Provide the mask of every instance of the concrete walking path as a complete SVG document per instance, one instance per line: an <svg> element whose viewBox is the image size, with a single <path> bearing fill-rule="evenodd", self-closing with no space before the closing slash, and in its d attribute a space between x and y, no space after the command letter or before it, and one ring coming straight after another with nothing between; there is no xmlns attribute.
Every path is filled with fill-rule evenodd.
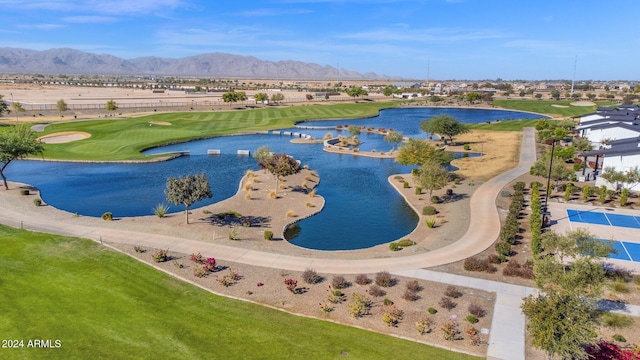
<svg viewBox="0 0 640 360"><path fill-rule="evenodd" d="M522 149L518 166L482 184L473 195L470 202L471 216L469 229L465 235L451 245L423 254L394 258L354 260L307 258L236 248L222 245L141 232L112 229L57 222L30 214L20 213L6 207L0 207L0 222L12 226L43 232L91 239L97 241L138 245L155 248L160 248L187 254L199 252L206 256L213 256L219 259L258 266L300 271L311 268L324 273L349 274L370 273L386 270L398 275L406 276L496 292L497 298L489 341L488 359L524 360L525 339L524 317L520 310L521 298L536 291L526 287L421 269L459 261L479 253L491 246L499 234L500 220L495 204L496 197L501 189L519 176L527 172L536 159L534 128L525 128L523 132Z"/></svg>

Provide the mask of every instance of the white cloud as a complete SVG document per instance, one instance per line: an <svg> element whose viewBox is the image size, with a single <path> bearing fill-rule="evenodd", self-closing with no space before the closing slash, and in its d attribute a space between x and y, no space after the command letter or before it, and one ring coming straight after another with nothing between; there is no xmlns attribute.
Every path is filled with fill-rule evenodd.
<svg viewBox="0 0 640 360"><path fill-rule="evenodd" d="M63 27L63 25L59 24L21 24L19 25L15 26L19 28L30 29L34 29L47 31L52 30Z"/></svg>
<svg viewBox="0 0 640 360"><path fill-rule="evenodd" d="M85 16L76 16L66 17L61 20L69 23L79 23L83 24L88 23L88 24L97 23L108 23L117 22L119 19L115 17L99 16L92 16L89 15Z"/></svg>
<svg viewBox="0 0 640 360"><path fill-rule="evenodd" d="M261 9L255 9L242 12L238 15L252 17L278 16L296 15L312 13L312 10L302 9L272 9L265 8Z"/></svg>

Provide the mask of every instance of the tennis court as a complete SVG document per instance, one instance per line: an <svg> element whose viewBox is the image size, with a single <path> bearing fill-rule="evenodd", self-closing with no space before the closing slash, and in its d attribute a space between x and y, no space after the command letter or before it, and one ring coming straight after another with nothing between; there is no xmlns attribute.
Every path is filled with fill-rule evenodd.
<svg viewBox="0 0 640 360"><path fill-rule="evenodd" d="M624 260L629 261L640 262L640 244L633 243L621 241L600 239L605 242L613 243L613 246L616 253L611 253L608 257L612 259Z"/></svg>
<svg viewBox="0 0 640 360"><path fill-rule="evenodd" d="M571 222L576 222L601 225L624 227L629 228L640 229L640 217L638 216L624 215L592 211L582 211L567 209L568 217Z"/></svg>

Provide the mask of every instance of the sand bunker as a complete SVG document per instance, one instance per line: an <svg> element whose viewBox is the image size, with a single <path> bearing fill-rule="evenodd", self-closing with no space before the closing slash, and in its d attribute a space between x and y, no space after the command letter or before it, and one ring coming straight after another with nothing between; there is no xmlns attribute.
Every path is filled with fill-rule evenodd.
<svg viewBox="0 0 640 360"><path fill-rule="evenodd" d="M553 104L550 106L554 107L559 108L568 108L569 106L562 105Z"/></svg>
<svg viewBox="0 0 640 360"><path fill-rule="evenodd" d="M89 133L83 132L59 132L55 133L36 138L43 143L50 144L55 144L66 143L79 140L85 139L91 136Z"/></svg>
<svg viewBox="0 0 640 360"><path fill-rule="evenodd" d="M579 101L570 103L572 106L592 106L596 105L596 104L590 101Z"/></svg>
<svg viewBox="0 0 640 360"><path fill-rule="evenodd" d="M168 126L173 125L169 122L161 121L150 121L149 124L151 125Z"/></svg>

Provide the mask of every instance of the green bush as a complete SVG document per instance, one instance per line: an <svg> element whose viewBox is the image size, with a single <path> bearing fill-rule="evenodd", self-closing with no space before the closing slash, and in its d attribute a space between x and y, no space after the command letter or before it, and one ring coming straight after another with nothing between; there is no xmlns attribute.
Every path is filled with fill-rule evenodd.
<svg viewBox="0 0 640 360"><path fill-rule="evenodd" d="M273 231L269 230L265 230L263 234L265 240L272 240L273 238Z"/></svg>
<svg viewBox="0 0 640 360"><path fill-rule="evenodd" d="M509 256L511 253L511 246L508 242L500 241L495 244L495 249L499 256Z"/></svg>
<svg viewBox="0 0 640 360"><path fill-rule="evenodd" d="M27 189L21 189L20 192L21 195L29 195L30 193L31 192Z"/></svg>
<svg viewBox="0 0 640 360"><path fill-rule="evenodd" d="M422 214L425 215L436 215L438 212L435 207L431 206L424 206L422 210Z"/></svg>
<svg viewBox="0 0 640 360"><path fill-rule="evenodd" d="M408 183L406 182L403 183L403 188L405 188L405 189L410 187Z"/></svg>
<svg viewBox="0 0 640 360"><path fill-rule="evenodd" d="M392 251L398 251L402 249L402 247L398 245L399 244L395 242L391 242L389 245L389 249Z"/></svg>
<svg viewBox="0 0 640 360"><path fill-rule="evenodd" d="M466 318L466 321L472 324L474 324L478 322L479 321L476 316L472 315L468 315Z"/></svg>
<svg viewBox="0 0 640 360"><path fill-rule="evenodd" d="M609 327L614 328L622 328L627 327L633 324L633 320L630 316L619 314L612 313L606 312L601 315L601 320L603 324Z"/></svg>
<svg viewBox="0 0 640 360"><path fill-rule="evenodd" d="M435 218L427 218L429 219L425 219L425 223L428 228L433 228L435 227L437 223L437 219Z"/></svg>
<svg viewBox="0 0 640 360"><path fill-rule="evenodd" d="M622 342L627 342L626 337L625 339L622 335L618 334L614 334L612 337L615 341Z"/></svg>
<svg viewBox="0 0 640 360"><path fill-rule="evenodd" d="M165 217L168 212L169 208L167 205L163 204L157 204L152 210L154 214L155 215L160 218L161 218Z"/></svg>
<svg viewBox="0 0 640 360"><path fill-rule="evenodd" d="M413 245L413 241L410 239L401 239L403 240L399 240L397 243L399 246L404 247L412 246Z"/></svg>
<svg viewBox="0 0 640 360"><path fill-rule="evenodd" d="M514 191L519 192L523 192L525 187L525 183L521 181L517 182L513 185L513 187Z"/></svg>
<svg viewBox="0 0 640 360"><path fill-rule="evenodd" d="M429 307L427 310L429 313L430 314L432 315L437 313L438 312L437 309L433 308L434 307Z"/></svg>
<svg viewBox="0 0 640 360"><path fill-rule="evenodd" d="M453 195L453 189L447 189L446 191L446 195L451 196Z"/></svg>
<svg viewBox="0 0 640 360"><path fill-rule="evenodd" d="M41 206L42 204L42 200L39 198L37 198L33 200L34 205L37 206Z"/></svg>
<svg viewBox="0 0 640 360"><path fill-rule="evenodd" d="M469 151L470 149L470 145L468 144L464 144L464 150Z"/></svg>
<svg viewBox="0 0 640 360"><path fill-rule="evenodd" d="M420 187L416 187L415 189L415 193L416 195L420 195L422 192L422 188Z"/></svg>
<svg viewBox="0 0 640 360"><path fill-rule="evenodd" d="M441 202L441 199L437 196L435 195L430 197L432 198L430 199L431 203L437 204Z"/></svg>
<svg viewBox="0 0 640 360"><path fill-rule="evenodd" d="M101 218L106 221L111 221L113 220L113 216L111 212L106 212L102 214Z"/></svg>
<svg viewBox="0 0 640 360"><path fill-rule="evenodd" d="M628 196L629 192L627 188L623 188L621 192L620 199L619 198L620 206L626 206L628 201Z"/></svg>

